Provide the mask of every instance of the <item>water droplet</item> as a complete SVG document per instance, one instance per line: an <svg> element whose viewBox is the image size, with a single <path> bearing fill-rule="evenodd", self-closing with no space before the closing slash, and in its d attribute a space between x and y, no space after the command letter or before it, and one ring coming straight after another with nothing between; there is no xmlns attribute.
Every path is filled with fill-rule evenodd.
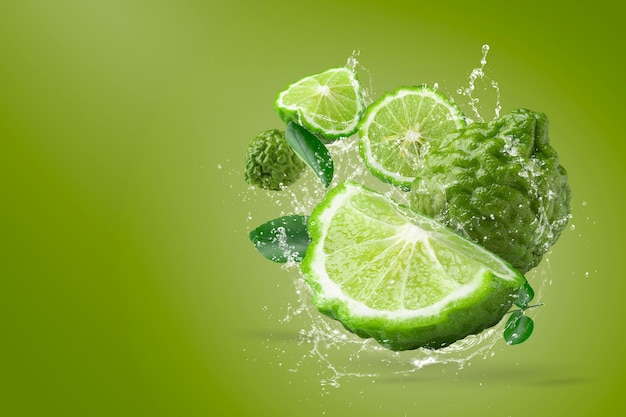
<svg viewBox="0 0 626 417"><path fill-rule="evenodd" d="M489 45L486 44L481 47L482 55L479 67L473 69L468 77L468 83L467 87L458 88L456 93L467 97L470 106L478 121L483 122L485 121L478 109L477 105L480 101L480 99L474 95L476 88L476 82L485 78L489 79L484 70L487 63L487 55L490 49ZM489 86L496 92L494 112L496 118L499 117L502 106L500 100L500 91L499 84L494 80L490 80Z"/></svg>
<svg viewBox="0 0 626 417"><path fill-rule="evenodd" d="M353 50L352 54L351 55L348 59L346 65L349 69L355 70L357 65L358 65L358 57L360 54L360 50Z"/></svg>

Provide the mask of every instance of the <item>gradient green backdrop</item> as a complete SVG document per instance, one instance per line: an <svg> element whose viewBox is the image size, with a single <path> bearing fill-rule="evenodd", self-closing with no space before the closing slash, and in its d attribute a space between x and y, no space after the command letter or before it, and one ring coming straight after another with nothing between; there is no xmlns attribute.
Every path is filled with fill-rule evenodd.
<svg viewBox="0 0 626 417"><path fill-rule="evenodd" d="M467 415L486 416L623 415L624 335L624 93L623 6L600 0L584 7L543 1L429 2L389 0L376 2L298 1L85 0L0 1L0 284L0 416L368 416ZM360 50L360 63L370 72L376 95L400 85L438 82L447 91L463 85L485 42L491 46L487 69L501 85L503 111L525 106L549 114L552 140L569 172L573 191L573 230L567 230L550 255L550 279L534 335L527 343L514 347L497 344L494 358L474 360L469 368L434 366L407 377L347 378L324 395L318 379L327 371L313 360L289 372L310 347L297 344L298 318L282 325L279 319L295 298L290 275L259 256L247 240L248 213L260 222L277 211L269 198L242 202L247 189L241 174L247 142L260 130L282 127L271 106L276 93L296 78L343 64L354 49Z"/></svg>

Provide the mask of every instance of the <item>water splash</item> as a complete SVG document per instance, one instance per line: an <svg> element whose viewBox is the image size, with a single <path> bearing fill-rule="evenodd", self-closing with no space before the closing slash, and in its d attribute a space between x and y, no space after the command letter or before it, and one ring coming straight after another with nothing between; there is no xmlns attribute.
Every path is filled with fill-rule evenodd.
<svg viewBox="0 0 626 417"><path fill-rule="evenodd" d="M457 89L457 93L463 96L467 97L470 106L478 121L483 122L485 121L478 108L480 98L475 96L477 81L486 80L490 81L489 85L494 89L496 95L495 100L494 115L495 119L499 117L501 109L500 94L500 90L498 82L487 77L485 73L485 67L487 63L487 56L490 49L489 45L486 44L482 46L482 56L480 62L480 66L473 69L468 77L468 86Z"/></svg>
<svg viewBox="0 0 626 417"><path fill-rule="evenodd" d="M308 352L290 365L289 371L295 373L304 366L318 366L320 383L325 393L330 389L340 387L343 381L358 379L367 379L373 381L381 378L398 377L407 377L426 367L438 365L454 365L459 372L469 366L477 359L485 359L495 356L498 345L505 346L502 336L506 319L477 335L471 335L440 350L419 349L399 352L389 351L372 339L363 339L343 329L340 323L320 314L310 303L311 291L295 264L284 267L297 275L294 286L298 299L296 306L289 306L280 323L288 323L294 320L304 326L299 335L298 344L309 346ZM545 264L529 273L527 277L536 290L536 302L542 302L542 294L547 286L552 285L549 260ZM534 309L526 313L534 316L542 309ZM286 349L277 349L281 355L286 355ZM288 358L282 357L281 362L287 362Z"/></svg>
<svg viewBox="0 0 626 417"><path fill-rule="evenodd" d="M362 87L362 93L366 105L372 104L374 95L373 83L371 74L367 68L360 64L358 58L360 54L360 50L353 50L352 54L347 60L346 66L359 74L359 81Z"/></svg>
<svg viewBox="0 0 626 417"><path fill-rule="evenodd" d="M282 325L297 321L299 329L297 344L306 347L306 353L297 359L290 356L290 349L284 345L276 347L280 366L286 365L289 372L297 373L312 362L319 370L319 381L324 390L339 387L344 380L358 378L372 379L393 376L408 376L424 368L441 364L454 364L460 370L470 365L473 359L495 356L497 344L505 345L502 336L505 320L477 335L469 336L440 350L418 349L409 351L397 352L386 349L372 339L363 339L345 330L340 323L321 314L310 302L311 290L306 283L297 263L289 262L283 265L285 272L292 276L294 289L297 299L294 305L288 303L278 322ZM250 186L242 200L250 202L261 201L274 201L274 207L281 210L276 217L292 214L308 214L325 197L326 191L311 170L307 170L294 185L279 192L261 190ZM332 142L327 146L335 164L335 174L331 188L346 180L358 182L375 189L381 189L381 182L374 177L360 160L358 149L358 138L354 136ZM476 95L476 82L486 78L485 71L489 46L483 45L480 66L473 69L469 76L469 85L456 91L469 99L469 104L479 121L484 121L478 109L479 99ZM549 252L540 266L527 274L527 278L535 290L536 302L541 302L543 290L551 283ZM358 61L359 51L355 50L348 59L346 66L369 76L370 88L364 88L366 103L370 104L373 94L369 73ZM408 206L408 194L390 185L384 194ZM499 84L491 79L490 85L496 93L494 113L497 118L501 109ZM518 153L517 144L512 141L505 150L512 156ZM256 227L261 219L254 219L248 214L248 229ZM530 168L523 175L532 175L535 170ZM542 309L533 309L532 316ZM359 77L362 83L365 77Z"/></svg>
<svg viewBox="0 0 626 417"><path fill-rule="evenodd" d="M353 50L352 54L351 55L347 60L346 66L354 71L356 71L357 67L359 64L358 57L360 54L360 50Z"/></svg>

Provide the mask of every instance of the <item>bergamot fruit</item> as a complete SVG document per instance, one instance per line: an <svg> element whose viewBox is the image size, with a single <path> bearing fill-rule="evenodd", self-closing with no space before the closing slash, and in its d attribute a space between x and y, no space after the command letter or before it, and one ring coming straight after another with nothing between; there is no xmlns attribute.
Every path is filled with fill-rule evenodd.
<svg viewBox="0 0 626 417"><path fill-rule="evenodd" d="M345 182L329 192L324 199L313 211L308 224L312 241L302 262L302 268L306 280L313 290L313 304L323 313L341 322L345 328L364 338L372 338L391 350L407 350L422 347L436 349L446 346L471 334L476 334L498 323L509 309L527 280L508 264L482 247L464 238L428 217L421 215L381 194L351 182Z"/></svg>
<svg viewBox="0 0 626 417"><path fill-rule="evenodd" d="M249 144L245 160L245 178L248 183L260 188L279 191L293 183L297 180L305 168L305 164L292 149L286 141L284 132L276 129L272 129L263 132L256 136Z"/></svg>
<svg viewBox="0 0 626 417"><path fill-rule="evenodd" d="M543 256L556 241L565 227L569 218L571 193L566 170L560 165L557 153L549 142L547 118L544 114L525 109L519 109L487 123L473 123L458 135L452 135L425 154L411 188L411 205L413 209L433 218L503 258L523 273L538 265Z"/></svg>

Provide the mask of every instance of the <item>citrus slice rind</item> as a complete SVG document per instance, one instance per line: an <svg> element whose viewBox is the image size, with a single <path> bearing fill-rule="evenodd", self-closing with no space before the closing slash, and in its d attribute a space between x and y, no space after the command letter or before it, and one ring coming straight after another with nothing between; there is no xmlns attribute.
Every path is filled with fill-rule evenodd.
<svg viewBox="0 0 626 417"><path fill-rule="evenodd" d="M359 130L359 145L361 156L365 164L375 176L384 181L408 189L415 178L422 154L431 146L436 145L449 135L453 134L466 126L465 118L458 106L449 98L429 86L415 86L401 87L392 92L387 93L369 106L364 115Z"/></svg>
<svg viewBox="0 0 626 417"><path fill-rule="evenodd" d="M307 282L313 290L312 303L324 314L341 322L345 328L362 337L376 339L380 344L393 350L404 350L422 347L439 348L481 331L498 323L511 306L525 278L506 263L479 246L468 241L429 218L420 215L380 194L353 183L346 182L329 192L323 202L313 211L309 223L309 231L312 239L302 263L302 268Z"/></svg>
<svg viewBox="0 0 626 417"><path fill-rule="evenodd" d="M346 66L327 70L321 73L306 77L290 85L278 95L274 105L276 111L285 123L292 121L305 127L312 132L326 139L335 139L352 135L357 131L360 119L366 108L361 85L358 80L356 72Z"/></svg>

